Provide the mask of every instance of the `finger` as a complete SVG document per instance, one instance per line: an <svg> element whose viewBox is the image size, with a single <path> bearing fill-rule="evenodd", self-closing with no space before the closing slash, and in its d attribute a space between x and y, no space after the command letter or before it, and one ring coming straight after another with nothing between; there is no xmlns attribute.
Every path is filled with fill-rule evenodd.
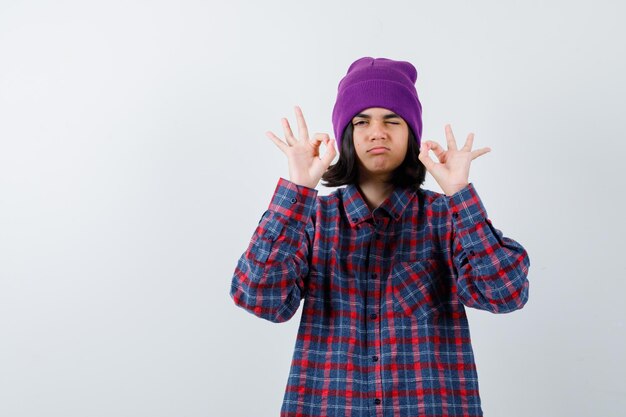
<svg viewBox="0 0 626 417"><path fill-rule="evenodd" d="M290 145L294 145L297 141L295 137L294 136L288 121L286 118L282 118L281 120L283 128L284 133L288 144Z"/></svg>
<svg viewBox="0 0 626 417"><path fill-rule="evenodd" d="M450 124L445 125L445 131L448 149L458 150L457 149L457 147L455 139Z"/></svg>
<svg viewBox="0 0 626 417"><path fill-rule="evenodd" d="M314 146L320 146L322 142L326 143L330 138L328 134L324 133L316 133L311 141Z"/></svg>
<svg viewBox="0 0 626 417"><path fill-rule="evenodd" d="M487 147L472 151L471 156L472 156L472 160L476 159L478 157L491 151L491 148Z"/></svg>
<svg viewBox="0 0 626 417"><path fill-rule="evenodd" d="M423 164L428 171L430 171L435 164L435 163L431 158L428 153L429 148L429 144L428 143L424 143L420 152L418 156L418 158Z"/></svg>
<svg viewBox="0 0 626 417"><path fill-rule="evenodd" d="M284 153L286 154L286 148L289 146L286 144L272 132L268 131L269 132L265 132L266 136L275 143L278 148Z"/></svg>
<svg viewBox="0 0 626 417"><path fill-rule="evenodd" d="M327 151L328 153L328 143L330 140L329 136L326 134L316 133L314 139L311 140L311 141L314 147L314 151L317 156L318 160L322 161L323 158L320 155L321 145L323 142L326 146Z"/></svg>
<svg viewBox="0 0 626 417"><path fill-rule="evenodd" d="M328 138L325 142L326 146L326 151L322 159L322 162L326 170L328 168L334 159L337 153L335 146L335 140L333 139Z"/></svg>
<svg viewBox="0 0 626 417"><path fill-rule="evenodd" d="M429 151L433 151L440 162L441 161L442 161L446 152L437 142L428 140L430 141L428 141L424 142L427 144L428 148Z"/></svg>
<svg viewBox="0 0 626 417"><path fill-rule="evenodd" d="M474 134L475 133L470 133L467 138L462 150L469 151L471 150L473 144Z"/></svg>
<svg viewBox="0 0 626 417"><path fill-rule="evenodd" d="M307 140L309 139L308 132L308 128L305 121L301 108L299 106L295 106L295 109L298 126L298 136L300 140Z"/></svg>

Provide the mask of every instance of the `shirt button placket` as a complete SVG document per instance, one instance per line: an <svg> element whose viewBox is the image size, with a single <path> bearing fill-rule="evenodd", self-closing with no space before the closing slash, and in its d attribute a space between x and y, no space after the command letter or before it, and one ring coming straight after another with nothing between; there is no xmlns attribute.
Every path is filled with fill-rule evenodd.
<svg viewBox="0 0 626 417"><path fill-rule="evenodd" d="M367 306L370 320L366 321L367 331L368 351L370 355L368 377L372 403L375 408L372 415L377 416L382 416L382 407L379 407L382 401L382 377L380 355L381 348L380 343L381 336L380 331L380 323L378 319L378 311L380 310L381 294L381 281L379 278L379 270L383 266L379 264L382 255L383 239L382 232L378 229L383 223L376 223L374 236L373 234L369 250L369 260L367 286Z"/></svg>

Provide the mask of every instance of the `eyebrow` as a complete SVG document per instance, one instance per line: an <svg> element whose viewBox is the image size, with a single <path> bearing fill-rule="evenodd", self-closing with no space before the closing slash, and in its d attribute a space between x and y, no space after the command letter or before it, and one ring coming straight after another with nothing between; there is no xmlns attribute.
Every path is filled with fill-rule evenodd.
<svg viewBox="0 0 626 417"><path fill-rule="evenodd" d="M394 113L390 113L383 116L383 119L400 118L400 116ZM360 118L371 119L371 116L367 114L361 113L359 113L352 118Z"/></svg>

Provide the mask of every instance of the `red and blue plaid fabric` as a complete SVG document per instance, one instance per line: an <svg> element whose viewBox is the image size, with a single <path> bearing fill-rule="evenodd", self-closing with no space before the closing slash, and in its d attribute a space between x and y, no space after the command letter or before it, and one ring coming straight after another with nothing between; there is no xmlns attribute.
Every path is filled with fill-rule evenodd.
<svg viewBox="0 0 626 417"><path fill-rule="evenodd" d="M318 196L317 190L280 178L269 206L261 218L247 249L239 259L232 280L230 295L236 305L259 317L277 323L290 320L304 299L302 315L281 410L281 417L379 416L392 417L440 416L471 417L482 416L477 373L464 306L502 314L523 308L528 299L529 283L527 278L530 261L525 249L493 226L472 182L451 196L423 189L398 188L376 209L370 210L356 186L348 185L327 196Z"/></svg>

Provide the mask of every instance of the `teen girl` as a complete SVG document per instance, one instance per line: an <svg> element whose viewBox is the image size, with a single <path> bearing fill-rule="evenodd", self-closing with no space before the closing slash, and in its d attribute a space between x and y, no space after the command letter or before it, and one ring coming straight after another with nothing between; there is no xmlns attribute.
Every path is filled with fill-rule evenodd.
<svg viewBox="0 0 626 417"><path fill-rule="evenodd" d="M491 150L487 148L472 150L473 133L459 149L450 126L445 126L447 150L434 141L422 141L421 105L415 87L417 70L408 62L366 57L354 61L340 83L332 117L339 158L336 164L330 165L337 153L333 139L324 133L310 137L301 108L295 107L298 130L297 138L286 119L282 119L285 141L268 131L268 136L288 158L290 180L279 178L274 194L234 272L230 294L235 304L260 317L276 323L289 320L305 300L281 412L282 417L376 416L395 417L435 416L482 417L477 374L465 306L502 314L522 308L528 300L529 283L527 277L530 262L526 249L494 227L473 184L468 181L470 162ZM444 194L421 188L427 171L436 179ZM327 196L318 196L316 187L321 179L330 187L346 185ZM320 144L326 144L326 154L320 155ZM439 161L432 160L428 152L432 151Z"/></svg>

